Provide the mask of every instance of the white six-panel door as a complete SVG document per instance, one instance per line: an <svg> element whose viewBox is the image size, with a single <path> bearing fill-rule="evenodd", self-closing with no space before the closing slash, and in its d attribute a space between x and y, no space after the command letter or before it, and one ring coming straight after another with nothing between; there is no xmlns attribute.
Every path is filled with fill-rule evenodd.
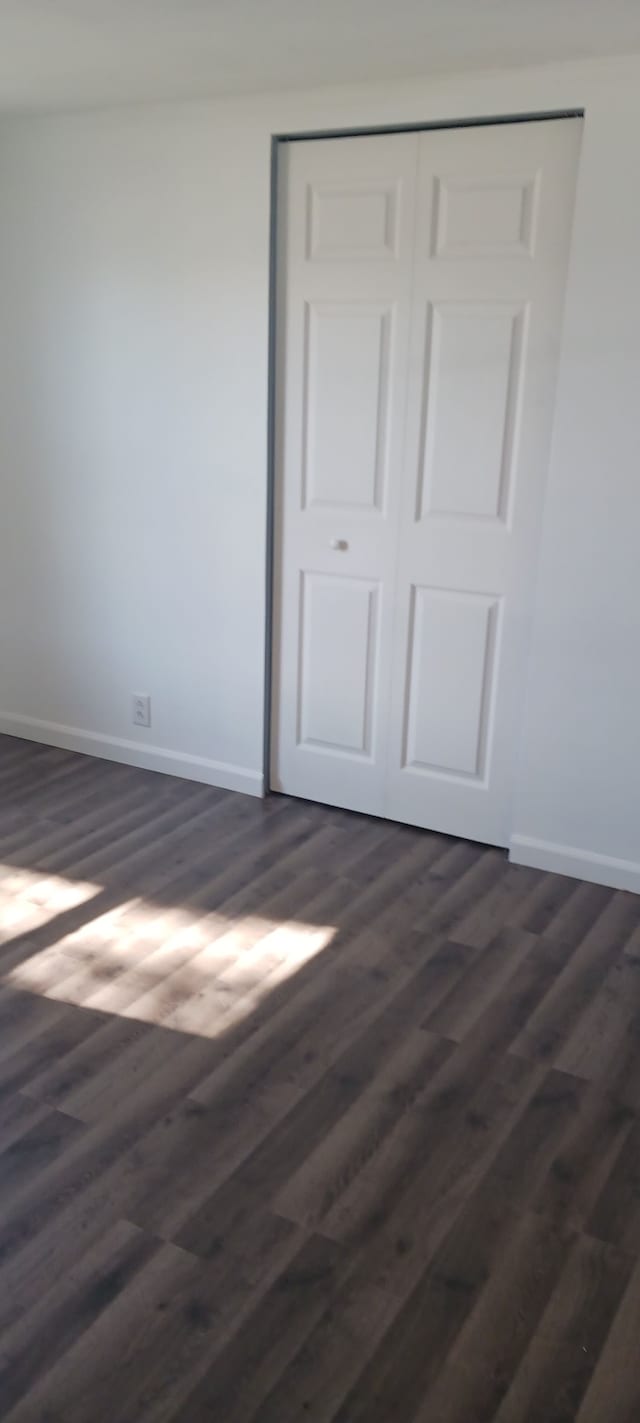
<svg viewBox="0 0 640 1423"><path fill-rule="evenodd" d="M580 127L579 121L550 121L289 144L281 176L278 339L278 392L272 786L290 793L498 844L509 841L511 791L523 697L539 530L551 428L553 396Z"/></svg>

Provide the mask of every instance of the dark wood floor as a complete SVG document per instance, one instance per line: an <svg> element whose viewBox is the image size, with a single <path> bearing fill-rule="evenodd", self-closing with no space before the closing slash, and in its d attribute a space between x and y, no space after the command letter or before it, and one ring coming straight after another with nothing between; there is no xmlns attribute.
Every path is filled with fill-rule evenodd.
<svg viewBox="0 0 640 1423"><path fill-rule="evenodd" d="M508 865L502 852L278 797L262 802L0 737L0 1316L0 1416L15 1423L540 1423L639 1423L640 1411L640 898Z"/></svg>

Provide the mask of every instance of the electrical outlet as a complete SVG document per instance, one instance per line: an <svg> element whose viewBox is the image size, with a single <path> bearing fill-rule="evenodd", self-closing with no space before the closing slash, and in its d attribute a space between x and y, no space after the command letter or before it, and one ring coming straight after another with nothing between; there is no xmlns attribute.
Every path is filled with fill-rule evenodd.
<svg viewBox="0 0 640 1423"><path fill-rule="evenodd" d="M150 727L151 723L151 697L147 694L134 694L132 701L132 718L134 725L145 727Z"/></svg>

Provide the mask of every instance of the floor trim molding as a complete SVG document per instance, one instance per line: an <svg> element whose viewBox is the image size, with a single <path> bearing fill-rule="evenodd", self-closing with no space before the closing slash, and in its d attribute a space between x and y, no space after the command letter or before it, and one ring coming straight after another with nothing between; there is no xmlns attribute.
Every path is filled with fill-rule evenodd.
<svg viewBox="0 0 640 1423"><path fill-rule="evenodd" d="M510 839L509 858L512 863L583 879L615 888L640 893L640 863L620 858L611 857L521 835L515 833Z"/></svg>
<svg viewBox="0 0 640 1423"><path fill-rule="evenodd" d="M262 773L232 764L124 739L105 735L31 717L0 713L0 733L49 745L137 767L200 782L220 788L260 797L264 796L264 778Z"/></svg>

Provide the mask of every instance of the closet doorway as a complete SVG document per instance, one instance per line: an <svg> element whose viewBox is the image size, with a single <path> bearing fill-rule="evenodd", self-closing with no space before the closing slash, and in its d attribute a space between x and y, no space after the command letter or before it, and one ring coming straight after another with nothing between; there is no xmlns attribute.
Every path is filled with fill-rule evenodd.
<svg viewBox="0 0 640 1423"><path fill-rule="evenodd" d="M498 845L508 844L514 768L523 709L530 627L549 448L581 120L560 118L283 143L279 164L271 786L278 791Z"/></svg>

